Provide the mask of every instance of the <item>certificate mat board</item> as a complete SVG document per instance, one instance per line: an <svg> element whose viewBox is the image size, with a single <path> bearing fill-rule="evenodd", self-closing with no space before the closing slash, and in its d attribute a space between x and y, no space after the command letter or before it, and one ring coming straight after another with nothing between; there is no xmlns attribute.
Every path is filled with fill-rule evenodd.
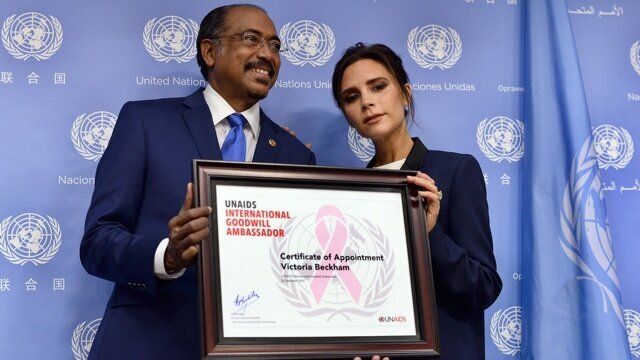
<svg viewBox="0 0 640 360"><path fill-rule="evenodd" d="M321 337L380 336L417 335L407 253L407 241L401 192L354 191L254 186L217 185L216 190L216 206L218 229L221 292L224 337Z"/></svg>

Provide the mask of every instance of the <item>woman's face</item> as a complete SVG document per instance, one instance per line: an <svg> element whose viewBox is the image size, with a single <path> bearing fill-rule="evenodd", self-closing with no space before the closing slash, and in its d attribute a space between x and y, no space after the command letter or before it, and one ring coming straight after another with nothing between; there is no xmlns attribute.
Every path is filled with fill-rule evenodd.
<svg viewBox="0 0 640 360"><path fill-rule="evenodd" d="M345 69L342 80L340 94L343 105L344 112L350 125L356 129L361 136L375 140L389 137L398 132L406 130L404 108L408 103L399 86L391 74L383 65L376 61L368 59L362 59L352 64ZM408 92L411 88L406 84Z"/></svg>

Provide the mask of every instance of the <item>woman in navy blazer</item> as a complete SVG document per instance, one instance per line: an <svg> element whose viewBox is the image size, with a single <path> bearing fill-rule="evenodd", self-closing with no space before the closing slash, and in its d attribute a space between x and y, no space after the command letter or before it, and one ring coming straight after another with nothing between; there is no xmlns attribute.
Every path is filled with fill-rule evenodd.
<svg viewBox="0 0 640 360"><path fill-rule="evenodd" d="M367 167L392 169L417 170L417 176L409 176L408 181L423 188L420 194L426 201L426 213L435 288L442 359L484 359L484 310L496 300L502 288L502 283L496 268L491 235L484 179L479 164L473 156L427 149L418 138L410 138L406 121L413 120L414 108L408 76L398 55L383 44L366 45L359 43L346 50L334 69L333 80L333 96L349 123L361 135L372 140L377 152Z"/></svg>

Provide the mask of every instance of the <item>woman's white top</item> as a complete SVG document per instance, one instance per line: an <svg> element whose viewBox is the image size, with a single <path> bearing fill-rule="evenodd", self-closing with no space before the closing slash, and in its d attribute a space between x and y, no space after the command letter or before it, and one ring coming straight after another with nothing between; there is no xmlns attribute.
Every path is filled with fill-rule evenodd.
<svg viewBox="0 0 640 360"><path fill-rule="evenodd" d="M406 160L406 158L403 158L403 159L393 162L389 163L376 167L373 168L375 169L381 169L396 170L400 170L402 166Z"/></svg>

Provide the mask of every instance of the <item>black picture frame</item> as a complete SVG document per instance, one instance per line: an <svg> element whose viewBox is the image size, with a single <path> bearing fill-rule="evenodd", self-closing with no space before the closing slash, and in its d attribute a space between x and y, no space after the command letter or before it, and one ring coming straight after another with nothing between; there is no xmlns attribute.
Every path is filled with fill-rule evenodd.
<svg viewBox="0 0 640 360"><path fill-rule="evenodd" d="M220 281L219 260L217 256L217 217L215 209L210 218L210 236L202 242L198 263L202 345L202 356L207 359L231 358L290 359L317 359L365 357L377 354L388 356L439 358L439 339L431 263L425 221L424 205L416 187L408 183L406 177L416 173L406 171L359 169L313 166L253 163L241 163L203 160L194 160L193 165L196 206L215 206L215 188L219 185L231 184L235 186L262 186L292 188L381 191L399 192L403 197L405 228L407 232L407 253L410 271L417 336L367 336L307 338L264 337L260 338L226 338L222 336L222 322L220 298Z"/></svg>

